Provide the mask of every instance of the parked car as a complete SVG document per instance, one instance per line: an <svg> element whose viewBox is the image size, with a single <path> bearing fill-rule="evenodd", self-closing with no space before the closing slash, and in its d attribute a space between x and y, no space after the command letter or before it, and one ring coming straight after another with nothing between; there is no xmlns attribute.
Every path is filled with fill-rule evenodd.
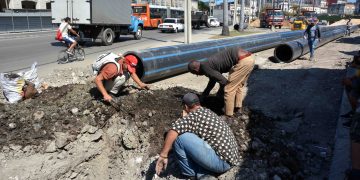
<svg viewBox="0 0 360 180"><path fill-rule="evenodd" d="M176 33L180 31L184 31L184 20L179 18L166 18L163 23L159 24L158 29L162 32L174 32Z"/></svg>
<svg viewBox="0 0 360 180"><path fill-rule="evenodd" d="M213 17L209 17L208 20L209 25L210 23L210 27L219 27L220 25L220 23L217 18Z"/></svg>

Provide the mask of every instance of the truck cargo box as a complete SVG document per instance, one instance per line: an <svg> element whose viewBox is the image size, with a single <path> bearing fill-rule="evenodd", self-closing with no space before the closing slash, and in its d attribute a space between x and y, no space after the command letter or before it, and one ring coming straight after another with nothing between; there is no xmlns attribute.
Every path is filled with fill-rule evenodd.
<svg viewBox="0 0 360 180"><path fill-rule="evenodd" d="M119 24L128 25L130 24L131 8L131 1L127 0L53 0L51 5L52 13L52 23L61 23L62 18L68 17L72 18L72 24L101 24L99 25L108 24Z"/></svg>

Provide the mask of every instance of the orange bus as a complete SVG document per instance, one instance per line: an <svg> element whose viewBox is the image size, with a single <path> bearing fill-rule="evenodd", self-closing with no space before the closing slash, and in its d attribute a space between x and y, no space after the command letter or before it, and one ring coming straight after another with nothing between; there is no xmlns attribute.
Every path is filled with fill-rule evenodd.
<svg viewBox="0 0 360 180"><path fill-rule="evenodd" d="M157 28L159 24L163 23L163 19L167 18L167 13L169 9L170 11L170 16L173 18L183 18L184 14L184 10L180 8L172 7L170 9L166 6L150 5L147 3L145 4L131 4L133 13L133 16L139 17L140 19L144 21L144 27L147 28Z"/></svg>
<svg viewBox="0 0 360 180"><path fill-rule="evenodd" d="M139 17L140 19L144 21L144 27L147 28L157 28L160 23L161 25L163 17L164 12L157 12L153 10L151 10L150 6L147 2L146 4L132 4L133 16ZM165 16L166 14L166 8L165 10Z"/></svg>

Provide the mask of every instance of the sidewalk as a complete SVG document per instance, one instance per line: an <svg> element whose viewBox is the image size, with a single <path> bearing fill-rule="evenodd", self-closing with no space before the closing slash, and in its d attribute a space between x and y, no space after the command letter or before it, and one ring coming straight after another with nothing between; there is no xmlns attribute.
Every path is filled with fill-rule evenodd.
<svg viewBox="0 0 360 180"><path fill-rule="evenodd" d="M348 112L352 109L350 105L344 87L344 89L341 102L339 117L337 123L337 125L335 137L335 142L332 162L331 165L329 176L329 180L341 180L345 178L345 171L350 168L351 168L350 149L351 148L350 141L349 129L348 128L344 128L342 124L344 122L344 118L341 118L340 115ZM348 77L352 76L355 72L356 71L352 68L347 67L347 73L346 77Z"/></svg>

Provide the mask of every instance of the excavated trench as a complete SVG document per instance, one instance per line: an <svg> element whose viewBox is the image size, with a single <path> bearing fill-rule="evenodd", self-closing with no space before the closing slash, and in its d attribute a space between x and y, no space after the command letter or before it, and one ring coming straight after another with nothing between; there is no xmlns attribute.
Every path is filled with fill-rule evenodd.
<svg viewBox="0 0 360 180"><path fill-rule="evenodd" d="M136 127L138 134L146 134L149 138L149 146L146 150L147 158L154 157L160 150L162 146L164 133L169 129L171 122L180 117L181 107L181 97L186 93L193 90L177 87L165 90L140 91L132 89L118 98L121 109L120 111L101 101L95 88L90 84L84 85L67 85L55 88L50 88L37 97L14 105L0 104L0 149L11 144L24 147L31 145L46 147L45 143L54 139L54 132L63 132L74 138L69 141L74 141L86 124L105 130L109 128L108 120L116 113L122 118L129 122L128 126ZM266 117L260 112L248 110L251 119L245 121L234 119L227 120L237 139L243 162L240 169L237 173L237 177L244 178L251 177L256 178L262 176L271 177L278 176L284 179L303 178L312 174L302 170L317 157L292 144L290 136L275 128L273 119ZM203 105L221 114L222 104L214 97L210 97ZM142 148L140 139L137 149ZM146 176L148 170L140 173ZM123 149L123 151L131 151L131 149ZM113 155L115 159L121 158ZM44 153L40 151L35 153Z"/></svg>

